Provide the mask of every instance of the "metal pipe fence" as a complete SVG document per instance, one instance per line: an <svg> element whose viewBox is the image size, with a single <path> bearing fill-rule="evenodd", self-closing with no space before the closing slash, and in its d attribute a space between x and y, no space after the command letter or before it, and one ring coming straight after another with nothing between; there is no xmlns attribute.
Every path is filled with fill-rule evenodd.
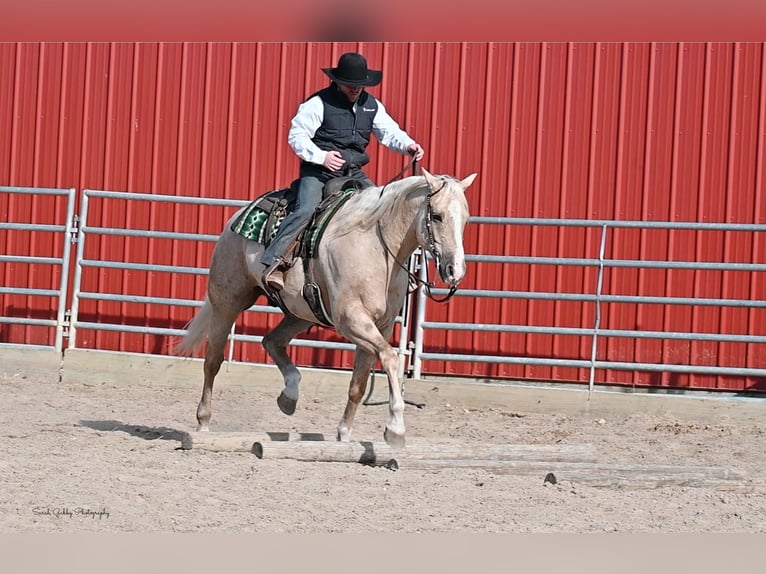
<svg viewBox="0 0 766 574"><path fill-rule="evenodd" d="M747 377L766 377L766 369L740 367L597 360L600 341L611 338L730 342L766 345L766 336L707 333L631 330L602 328L601 321L603 307L607 305L630 304L649 304L671 306L729 307L743 309L765 309L766 301L718 298L672 297L611 295L603 293L605 271L609 269L669 269L762 272L766 271L766 263L623 260L606 258L607 249L616 229L665 230L679 230L756 233L766 233L766 225L752 224L547 219L471 217L471 224L513 226L540 226L601 229L598 259L581 258L469 255L465 258L470 263L570 266L595 269L598 273L595 292L578 294L547 292L526 292L495 290L458 290L456 297L585 302L595 304L594 323L592 327L580 328L530 326L526 324L483 324L427 320L429 303L422 288L418 295L420 313L416 322L413 363L413 378L422 378L424 361L446 361L581 368L589 370L589 389L593 390L596 371L600 369L719 375L737 375ZM428 335L439 330L452 330L479 332L563 335L590 339L591 351L590 360L571 358L553 358L428 351ZM433 295L444 296L447 289L433 289ZM425 271L428 255L420 267Z"/></svg>
<svg viewBox="0 0 766 574"><path fill-rule="evenodd" d="M92 190L84 190L81 208L81 225L79 231L69 332L68 349L77 348L79 331L83 329L168 336L183 336L186 330L146 326L133 326L115 323L81 321L80 316L80 303L85 300L98 301L124 302L175 307L201 307L202 301L173 298L164 298L116 293L103 293L83 290L83 275L91 270L108 269L143 271L151 273L208 276L208 267L195 267L97 260L86 258L86 245L89 237L133 237L176 240L193 243L200 242L216 242L220 235L212 235L98 226L88 224L91 199L154 202L239 208L247 205L250 201L221 199L212 199ZM298 336L291 342L290 346L352 352L356 346L346 342L313 340ZM236 344L252 343L261 344L263 336L238 333L236 323L229 337L228 360L233 362ZM401 355L406 356L410 352L408 346L408 324L403 313L396 319L401 326L398 347ZM244 312L265 315L282 315L281 309L265 305L253 305ZM400 371L403 376L406 362L403 358L400 362Z"/></svg>
<svg viewBox="0 0 766 574"><path fill-rule="evenodd" d="M595 286L591 292L569 293L491 289L458 289L454 300L469 299L570 302L593 305L592 324L578 326L537 326L524 323L435 321L435 304L428 299L422 287L405 301L399 318L399 335L395 344L401 357L399 375L424 378L424 363L446 362L559 367L587 369L589 388L594 388L597 370L611 370L766 377L766 369L743 365L723 366L635 362L599 358L605 342L611 339L662 340L766 345L766 336L759 334L740 334L608 328L601 323L606 309L621 305L656 305L666 307L726 308L750 310L766 309L766 301L718 297L689 297L607 293L604 289L606 273L610 270L644 270L651 269L743 272L761 275L766 269L766 262L717 262L629 260L606 256L613 248L617 229L711 232L733 232L754 235L766 232L766 225L746 224L472 217L471 225L514 226L592 229L597 233L597 256L589 258L543 257L467 254L468 263L502 267L506 265L573 267L590 270L596 274ZM65 221L55 224L37 224L27 221L0 222L0 230L7 233L58 234L64 236L62 252L39 256L0 253L0 264L49 265L60 267L61 283L43 287L1 285L0 295L56 298L57 312L55 319L1 316L0 324L17 324L55 329L54 349L78 349L82 330L175 337L184 335L186 330L159 326L130 325L105 320L87 321L81 317L81 304L87 301L136 304L169 308L200 308L201 301L172 296L156 297L143 293L128 293L99 289L83 289L85 275L111 270L136 271L160 275L208 276L207 266L165 265L85 256L90 237L110 238L117 241L134 238L171 240L190 244L217 242L218 235L140 229L130 225L97 225L92 223L91 204L92 200L140 202L240 208L249 201L86 190L81 195L80 215L75 214L76 190L2 187L0 193L35 195L39 197L67 197ZM590 350L589 357L540 356L536 357L458 352L452 349L432 350L434 334L440 331L578 337ZM351 343L296 338L292 346L328 350L353 351ZM237 331L236 323L229 337L228 361L234 361L235 345L262 343L262 337ZM418 250L409 263L411 271L427 281L430 256ZM256 304L245 312L265 316L282 314L278 308ZM433 288L432 292L437 298L448 294L446 289ZM77 242L76 254L70 247Z"/></svg>
<svg viewBox="0 0 766 574"><path fill-rule="evenodd" d="M43 319L17 315L0 315L0 324L47 328L54 331L53 344L40 346L62 352L66 326L67 292L70 274L71 246L76 230L75 205L76 189L62 189L19 187L0 187L0 193L5 194L31 197L39 200L37 207L41 212L55 213L54 204L57 198L66 198L66 209L61 222L57 224L34 223L35 214L30 212L29 221L0 221L0 231L11 232L25 238L12 242L16 245L30 245L32 235L43 234L50 237L51 250L53 251L53 237L57 234L63 236L61 252L55 253L51 256L0 254L0 264L20 264L35 269L51 266L59 269L60 278L57 284L52 284L44 287L13 287L3 284L0 288L0 295L35 297L52 300L57 310L55 318ZM6 240L4 248L9 248L11 243Z"/></svg>

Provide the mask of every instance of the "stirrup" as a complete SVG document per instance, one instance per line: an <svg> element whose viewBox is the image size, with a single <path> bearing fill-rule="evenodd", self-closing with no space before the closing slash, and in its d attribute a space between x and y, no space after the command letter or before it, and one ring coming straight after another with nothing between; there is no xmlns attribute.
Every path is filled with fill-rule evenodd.
<svg viewBox="0 0 766 574"><path fill-rule="evenodd" d="M268 289L271 289L277 291L281 290L284 286L284 274L280 277L273 277L274 273L283 265L283 261L279 259L266 269L262 275L261 280L262 285Z"/></svg>

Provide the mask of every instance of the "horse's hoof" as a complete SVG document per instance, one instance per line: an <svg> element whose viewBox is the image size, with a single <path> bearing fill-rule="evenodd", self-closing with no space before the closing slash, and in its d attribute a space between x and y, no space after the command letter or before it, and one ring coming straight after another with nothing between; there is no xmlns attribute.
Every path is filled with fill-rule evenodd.
<svg viewBox="0 0 766 574"><path fill-rule="evenodd" d="M396 433L387 428L386 428L384 432L384 439L387 444L393 448L405 448L405 435Z"/></svg>
<svg viewBox="0 0 766 574"><path fill-rule="evenodd" d="M207 424L199 424L197 428L197 432L209 432L210 430L209 425Z"/></svg>
<svg viewBox="0 0 766 574"><path fill-rule="evenodd" d="M296 409L297 401L293 399L286 397L284 393L281 393L277 400L278 407L284 414L289 415L293 415Z"/></svg>

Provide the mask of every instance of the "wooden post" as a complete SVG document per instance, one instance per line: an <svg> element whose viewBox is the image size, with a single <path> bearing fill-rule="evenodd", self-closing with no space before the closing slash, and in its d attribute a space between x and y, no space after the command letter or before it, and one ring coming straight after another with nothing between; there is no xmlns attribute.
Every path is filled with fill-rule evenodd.
<svg viewBox="0 0 766 574"><path fill-rule="evenodd" d="M221 452L252 452L254 442L267 442L276 441L283 442L306 441L324 441L324 435L320 433L256 432L187 432L182 439L182 449L188 450L193 449Z"/></svg>
<svg viewBox="0 0 766 574"><path fill-rule="evenodd" d="M405 459L400 457L397 461L399 469L481 468L499 474L507 474L531 476L539 476L541 484L544 480L555 483L563 480L595 487L655 488L669 486L706 487L748 491L748 484L753 492L763 488L763 485L754 484L740 471L718 466L660 465L609 464L588 462L544 461L522 460L437 460ZM553 474L553 481L545 478Z"/></svg>
<svg viewBox="0 0 766 574"><path fill-rule="evenodd" d="M590 445L517 445L499 444L425 443L410 445L403 449L395 449L383 442L331 442L327 441L307 442L257 441L253 446L253 451L259 459L289 459L307 461L346 462L358 462L369 464L395 459L401 465L402 461L422 460L426 461L439 460L449 464L454 461L479 459L502 461L506 460L525 461L582 461L595 460L595 449Z"/></svg>

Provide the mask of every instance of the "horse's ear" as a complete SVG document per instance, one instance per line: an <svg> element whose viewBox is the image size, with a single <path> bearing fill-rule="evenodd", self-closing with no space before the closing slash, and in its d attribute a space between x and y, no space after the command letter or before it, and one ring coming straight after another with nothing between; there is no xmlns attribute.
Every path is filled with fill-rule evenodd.
<svg viewBox="0 0 766 574"><path fill-rule="evenodd" d="M438 179L425 169L421 167L421 171L424 176L427 183L432 190L436 189L439 182Z"/></svg>
<svg viewBox="0 0 766 574"><path fill-rule="evenodd" d="M477 173L473 173L461 181L460 180L460 184L464 191L466 191L471 185L477 176L478 175Z"/></svg>

